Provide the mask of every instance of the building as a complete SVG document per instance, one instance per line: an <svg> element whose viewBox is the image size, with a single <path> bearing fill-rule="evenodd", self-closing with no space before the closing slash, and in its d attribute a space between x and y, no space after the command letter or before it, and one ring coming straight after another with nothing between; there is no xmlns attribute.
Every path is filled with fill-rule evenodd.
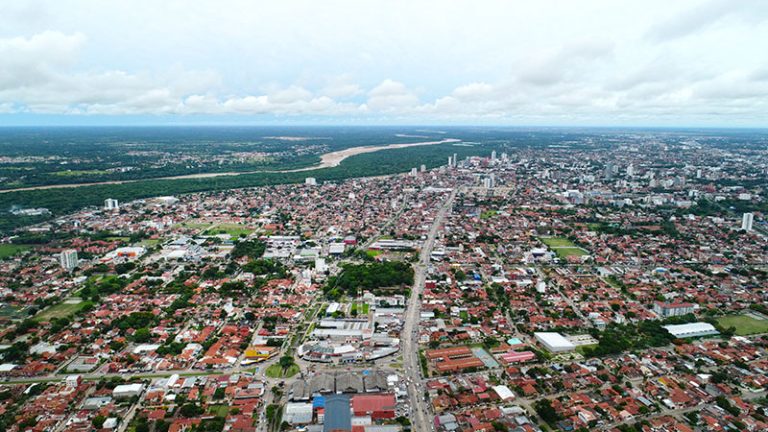
<svg viewBox="0 0 768 432"><path fill-rule="evenodd" d="M747 231L752 231L753 227L753 221L754 217L753 213L747 213L743 214L741 229Z"/></svg>
<svg viewBox="0 0 768 432"><path fill-rule="evenodd" d="M144 384L137 383L135 384L131 384L119 385L114 388L112 394L113 398L118 399L128 399L141 394L144 388Z"/></svg>
<svg viewBox="0 0 768 432"><path fill-rule="evenodd" d="M107 210L114 210L119 208L119 205L118 200L109 198L105 200L104 204L104 208Z"/></svg>
<svg viewBox="0 0 768 432"><path fill-rule="evenodd" d="M78 254L76 250L72 249L68 249L61 252L60 257L60 263L61 267L69 271L72 270L78 266Z"/></svg>
<svg viewBox="0 0 768 432"><path fill-rule="evenodd" d="M312 422L313 418L313 407L311 403L290 402L285 405L283 420L284 421L292 425L303 424L308 424Z"/></svg>
<svg viewBox="0 0 768 432"><path fill-rule="evenodd" d="M331 432L352 431L350 399L348 395L330 395L325 398L325 410L323 432Z"/></svg>
<svg viewBox="0 0 768 432"><path fill-rule="evenodd" d="M709 323L698 322L679 325L667 325L663 327L676 338L690 338L716 335L720 333Z"/></svg>
<svg viewBox="0 0 768 432"><path fill-rule="evenodd" d="M317 184L316 178L312 177L307 177L305 180L305 184L311 186L316 186Z"/></svg>
<svg viewBox="0 0 768 432"><path fill-rule="evenodd" d="M537 341L549 351L555 353L575 351L576 346L569 341L559 333L549 332L538 332L533 334Z"/></svg>
<svg viewBox="0 0 768 432"><path fill-rule="evenodd" d="M390 419L395 417L396 400L394 394L372 394L368 395L357 395L352 398L352 409L355 416L370 416L371 420L386 419Z"/></svg>
<svg viewBox="0 0 768 432"><path fill-rule="evenodd" d="M685 315L694 312L694 305L691 303L671 303L655 302L653 307L653 311L657 314L662 317L668 317Z"/></svg>

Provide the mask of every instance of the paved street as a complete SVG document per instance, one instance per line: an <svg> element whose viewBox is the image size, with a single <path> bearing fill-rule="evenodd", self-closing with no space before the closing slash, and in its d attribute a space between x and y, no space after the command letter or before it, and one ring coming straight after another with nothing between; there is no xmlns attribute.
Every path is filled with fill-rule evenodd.
<svg viewBox="0 0 768 432"><path fill-rule="evenodd" d="M418 263L415 268L413 289L408 303L402 335L402 347L405 375L412 413L411 420L415 431L427 431L432 430L430 409L424 399L424 389L419 361L418 328L420 313L421 297L424 287L426 272L430 262L430 257L441 225L446 215L451 208L457 192L455 189L446 201L433 222L427 238L422 247Z"/></svg>

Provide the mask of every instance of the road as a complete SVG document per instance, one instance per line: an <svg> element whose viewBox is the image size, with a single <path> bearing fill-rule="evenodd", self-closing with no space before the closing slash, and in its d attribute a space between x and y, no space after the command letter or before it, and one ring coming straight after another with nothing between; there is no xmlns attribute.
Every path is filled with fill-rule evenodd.
<svg viewBox="0 0 768 432"><path fill-rule="evenodd" d="M434 220L428 235L421 249L418 263L415 267L413 288L408 303L402 335L402 342L403 362L409 398L411 405L411 419L413 430L426 432L433 429L430 417L430 410L424 398L424 388L421 373L419 354L419 347L417 338L421 303L421 296L425 284L426 272L430 262L430 258L438 232L446 215L450 211L458 189L454 190L441 208Z"/></svg>

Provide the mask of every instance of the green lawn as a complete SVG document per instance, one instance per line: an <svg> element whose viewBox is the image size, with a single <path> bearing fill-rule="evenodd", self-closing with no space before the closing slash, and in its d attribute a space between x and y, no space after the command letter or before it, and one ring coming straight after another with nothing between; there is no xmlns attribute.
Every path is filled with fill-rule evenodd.
<svg viewBox="0 0 768 432"><path fill-rule="evenodd" d="M222 417L226 417L229 412L229 408L231 408L227 405L210 405L208 408L208 412L213 415L216 416Z"/></svg>
<svg viewBox="0 0 768 432"><path fill-rule="evenodd" d="M140 245L144 247L149 248L153 247L160 243L163 240L157 239L145 239L138 243Z"/></svg>
<svg viewBox="0 0 768 432"><path fill-rule="evenodd" d="M114 241L127 242L130 240L130 237L118 236L114 236L112 237L108 237L104 240L110 241Z"/></svg>
<svg viewBox="0 0 768 432"><path fill-rule="evenodd" d="M540 240L545 244L551 248L566 247L576 247L576 245L567 238L559 237L541 237Z"/></svg>
<svg viewBox="0 0 768 432"><path fill-rule="evenodd" d="M564 259L570 256L579 256L588 255L588 252L580 248L567 238L559 237L541 237L540 240L552 250L556 253L559 258Z"/></svg>
<svg viewBox="0 0 768 432"><path fill-rule="evenodd" d="M31 247L26 245L4 244L0 244L0 259L3 259L11 257L23 251L31 249Z"/></svg>
<svg viewBox="0 0 768 432"><path fill-rule="evenodd" d="M720 325L725 328L736 327L736 335L741 336L768 332L768 320L759 320L746 315L734 315L730 316L726 316L722 317L717 320Z"/></svg>
<svg viewBox="0 0 768 432"><path fill-rule="evenodd" d="M480 216L481 219L487 219L492 217L496 215L497 213L497 211L493 210L489 210L481 213Z"/></svg>
<svg viewBox="0 0 768 432"><path fill-rule="evenodd" d="M576 346L576 352L583 355L584 353L585 348L593 348L597 347L597 344L593 344L589 345L582 345Z"/></svg>
<svg viewBox="0 0 768 432"><path fill-rule="evenodd" d="M291 366L284 372L278 363L268 366L265 372L266 376L272 378L289 378L299 373L300 371L299 366L295 364Z"/></svg>
<svg viewBox="0 0 768 432"><path fill-rule="evenodd" d="M92 303L88 301L82 301L78 303L69 303L63 302L52 306L35 315L34 320L39 322L48 321L53 318L62 318L71 316Z"/></svg>
<svg viewBox="0 0 768 432"><path fill-rule="evenodd" d="M369 257L374 258L382 254L384 252L380 250L376 250L370 249L366 251L366 253Z"/></svg>
<svg viewBox="0 0 768 432"><path fill-rule="evenodd" d="M369 311L370 306L366 303L362 303L354 302L351 307L350 312L353 316L354 315L353 311L354 311L359 315L367 315Z"/></svg>
<svg viewBox="0 0 768 432"><path fill-rule="evenodd" d="M186 228L202 230L206 230L212 226L212 224L207 222L184 222L179 225Z"/></svg>
<svg viewBox="0 0 768 432"><path fill-rule="evenodd" d="M204 235L210 235L227 234L235 238L252 233L254 230L246 227L246 226L238 224L225 224L227 223L214 226L205 231Z"/></svg>
<svg viewBox="0 0 768 432"><path fill-rule="evenodd" d="M68 170L64 171L53 172L52 174L57 176L68 177L76 176L95 175L100 175L109 174L109 172L104 170Z"/></svg>

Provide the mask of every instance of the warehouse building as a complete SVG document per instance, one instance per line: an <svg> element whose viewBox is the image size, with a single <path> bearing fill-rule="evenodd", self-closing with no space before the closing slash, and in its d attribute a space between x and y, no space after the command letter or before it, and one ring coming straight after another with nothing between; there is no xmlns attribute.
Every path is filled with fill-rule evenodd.
<svg viewBox="0 0 768 432"><path fill-rule="evenodd" d="M697 322L695 323L677 325L667 325L663 327L676 338L690 338L716 335L720 333L710 323Z"/></svg>
<svg viewBox="0 0 768 432"><path fill-rule="evenodd" d="M575 345L560 334L553 332L538 332L534 334L535 339L544 347L549 351L554 353L567 352L575 351Z"/></svg>

